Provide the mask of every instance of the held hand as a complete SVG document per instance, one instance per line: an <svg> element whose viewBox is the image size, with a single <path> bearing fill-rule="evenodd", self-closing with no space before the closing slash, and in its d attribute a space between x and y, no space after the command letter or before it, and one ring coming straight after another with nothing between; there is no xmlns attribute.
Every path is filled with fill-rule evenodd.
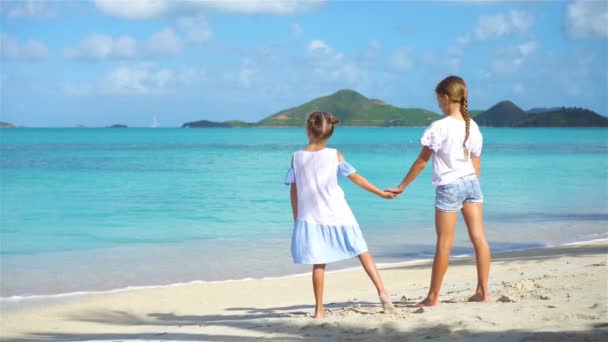
<svg viewBox="0 0 608 342"><path fill-rule="evenodd" d="M385 191L378 195L381 197L385 199L393 199L397 197L397 194L391 192Z"/></svg>
<svg viewBox="0 0 608 342"><path fill-rule="evenodd" d="M383 191L391 193L398 195L402 193L405 189L406 188L397 187L395 188L390 188Z"/></svg>

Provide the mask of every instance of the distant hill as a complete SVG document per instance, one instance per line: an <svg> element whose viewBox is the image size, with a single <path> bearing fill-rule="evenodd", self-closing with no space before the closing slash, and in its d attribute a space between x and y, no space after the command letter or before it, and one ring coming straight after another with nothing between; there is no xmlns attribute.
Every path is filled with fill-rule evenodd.
<svg viewBox="0 0 608 342"><path fill-rule="evenodd" d="M532 114L536 114L548 112L558 110L561 108L559 107L554 107L550 108L533 108L528 110L527 113Z"/></svg>
<svg viewBox="0 0 608 342"><path fill-rule="evenodd" d="M249 127L253 127L257 126L257 123L250 123L242 121L236 120L221 122L216 122L205 120L196 121L185 123L180 127L185 128L226 128Z"/></svg>
<svg viewBox="0 0 608 342"><path fill-rule="evenodd" d="M15 125L11 123L5 122L0 121L0 128L13 128L17 127Z"/></svg>
<svg viewBox="0 0 608 342"><path fill-rule="evenodd" d="M487 110L479 114L475 117L475 121L480 125L486 126L505 127L517 126L517 124L526 118L528 114L519 107L510 101L501 101Z"/></svg>
<svg viewBox="0 0 608 342"><path fill-rule="evenodd" d="M326 111L330 112L340 119L340 125L345 126L425 126L442 117L435 113L422 109L407 109L395 107L376 99L369 99L354 90L341 90L333 94L315 99L299 106L283 110L260 121L259 126L273 127L280 126L303 126L307 115L314 111Z"/></svg>
<svg viewBox="0 0 608 342"><path fill-rule="evenodd" d="M477 116L485 111L482 110L469 110L470 117L473 118L477 117Z"/></svg>
<svg viewBox="0 0 608 342"><path fill-rule="evenodd" d="M530 114L521 122L517 125L524 127L608 127L608 118L602 116L592 111L581 108L574 108L562 107L535 114Z"/></svg>
<svg viewBox="0 0 608 342"><path fill-rule="evenodd" d="M109 128L128 128L128 126L123 124L113 124L113 125L106 127Z"/></svg>
<svg viewBox="0 0 608 342"><path fill-rule="evenodd" d="M330 112L340 119L340 126L366 126L381 127L404 126L426 126L444 116L424 109L412 108L398 108L377 99L370 99L353 90L340 90L330 95L321 97L292 108L286 109L269 116L256 123L245 122L236 120L232 121L218 122L203 120L184 123L181 128L196 128L201 127L222 128L245 127L303 127L308 114L315 111L326 111ZM511 101L502 101L486 110L470 110L470 114L480 126L500 127L608 127L608 119L590 110L579 108L556 107L552 108L534 108L526 112Z"/></svg>
<svg viewBox="0 0 608 342"><path fill-rule="evenodd" d="M535 108L526 112L510 101L502 101L475 117L475 121L480 125L484 126L503 127L608 127L608 118L602 116L592 111L586 109L573 107Z"/></svg>

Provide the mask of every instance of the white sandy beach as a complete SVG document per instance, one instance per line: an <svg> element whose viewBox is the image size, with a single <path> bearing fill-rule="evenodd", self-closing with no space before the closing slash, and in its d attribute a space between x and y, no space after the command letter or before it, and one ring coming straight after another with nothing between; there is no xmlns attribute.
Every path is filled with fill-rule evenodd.
<svg viewBox="0 0 608 342"><path fill-rule="evenodd" d="M248 341L258 340L295 341L355 340L370 341L464 340L471 341L608 341L608 241L597 242L495 255L490 276L491 303L466 303L476 284L474 260L470 257L452 260L442 291L443 304L437 307L418 309L413 305L426 294L430 272L430 262L404 263L382 267L380 271L398 309L396 315L383 315L373 288L362 269L344 271L326 274L327 319L319 320L310 319L313 301L310 276L161 287L63 298L21 307L4 304L0 321L3 341Z"/></svg>

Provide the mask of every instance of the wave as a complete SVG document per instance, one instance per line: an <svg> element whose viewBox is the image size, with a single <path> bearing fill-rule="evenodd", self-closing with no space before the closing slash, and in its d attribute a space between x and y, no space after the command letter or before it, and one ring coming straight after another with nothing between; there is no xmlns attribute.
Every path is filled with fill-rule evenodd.
<svg viewBox="0 0 608 342"><path fill-rule="evenodd" d="M269 277L253 278L249 277L237 279L231 279L211 281L197 280L185 282L180 282L163 285L129 286L121 288L107 290L89 291L82 291L54 294L30 295L18 295L7 297L0 297L0 304L7 303L18 303L51 300L56 299L82 297L94 295L103 295L107 294L150 289L179 287L197 285L216 284L261 280L269 280L284 279L305 276L309 276L310 272ZM608 241L608 238L599 238L597 239L577 241L553 245L549 244L541 246L527 247L508 249L501 249L494 252L513 252L557 247L564 246L570 246ZM432 258L423 258L411 260L383 263L378 263L377 265L384 268L417 264L432 261ZM360 269L361 266L352 266L326 272L333 273L346 272ZM451 258L460 258L471 257L473 254L466 253L451 256Z"/></svg>

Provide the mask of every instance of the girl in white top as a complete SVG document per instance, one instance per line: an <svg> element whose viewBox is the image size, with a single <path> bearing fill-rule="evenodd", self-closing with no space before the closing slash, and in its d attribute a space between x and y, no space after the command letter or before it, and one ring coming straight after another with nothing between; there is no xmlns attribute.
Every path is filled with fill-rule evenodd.
<svg viewBox="0 0 608 342"><path fill-rule="evenodd" d="M433 157L433 184L436 188L435 219L437 242L429 293L417 306L433 306L439 304L439 295L442 281L448 266L450 252L452 247L458 211L462 212L476 254L477 272L477 286L475 294L468 301L488 302L488 282L491 254L484 230L482 210L483 197L479 183L480 171L480 159L482 147L482 136L477 125L469 116L466 85L462 78L455 76L450 76L440 82L435 90L439 107L446 117L431 124L421 136L422 151L403 180L397 188L387 190L399 195L422 172L431 156Z"/></svg>
<svg viewBox="0 0 608 342"><path fill-rule="evenodd" d="M339 120L326 112L314 112L307 117L307 134L310 142L304 149L294 153L291 167L285 179L285 184L291 184L291 203L294 221L291 250L294 262L300 264L313 264L313 286L316 304L314 318L322 318L324 314L323 301L324 272L327 263L333 262L358 256L362 265L376 288L385 313L394 313L394 308L389 295L384 286L357 222L344 197L344 193L338 184L338 176L347 177L360 187L386 199L395 198L395 194L382 191L358 174L354 168L345 161L341 153L334 149L327 148L326 144Z"/></svg>

